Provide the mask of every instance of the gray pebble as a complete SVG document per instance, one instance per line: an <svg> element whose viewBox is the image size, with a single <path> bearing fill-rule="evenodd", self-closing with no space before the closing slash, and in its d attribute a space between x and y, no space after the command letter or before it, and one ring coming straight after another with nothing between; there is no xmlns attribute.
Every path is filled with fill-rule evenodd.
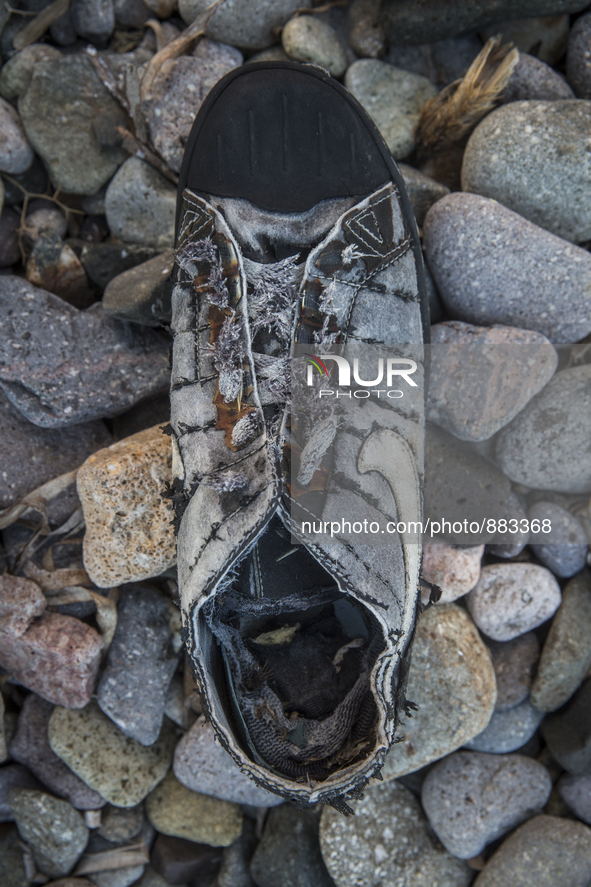
<svg viewBox="0 0 591 887"><path fill-rule="evenodd" d="M124 29L142 29L146 21L152 17L152 13L142 0L114 0L114 8L116 25Z"/></svg>
<svg viewBox="0 0 591 887"><path fill-rule="evenodd" d="M10 208L6 207L2 210L0 218L0 268L7 268L15 263L20 261L21 255L18 239L18 229L20 225L20 216Z"/></svg>
<svg viewBox="0 0 591 887"><path fill-rule="evenodd" d="M477 585L466 597L467 606L474 621L480 630L495 641L508 641L537 627L553 616L561 603L561 592L559 584L551 572L542 566L526 563L489 564L483 568Z"/></svg>
<svg viewBox="0 0 591 887"><path fill-rule="evenodd" d="M109 238L109 240L98 243L89 243L84 246L80 255L80 260L89 278L101 291L105 289L111 280L128 270L148 261L157 255L158 251L150 247L136 246L132 244L125 244L113 238ZM132 300L134 296L129 295L128 299Z"/></svg>
<svg viewBox="0 0 591 887"><path fill-rule="evenodd" d="M420 45L408 46L392 45L385 59L389 63L395 66L426 77L436 84L442 86L462 77L482 48L482 41L475 34L459 36Z"/></svg>
<svg viewBox="0 0 591 887"><path fill-rule="evenodd" d="M426 255L439 292L448 311L454 318L485 326L497 323L540 331L552 342L565 343L579 341L591 331L591 306L585 294L591 286L591 255L537 226L493 200L475 194L453 193L438 201L429 211L425 220L424 233Z"/></svg>
<svg viewBox="0 0 591 887"><path fill-rule="evenodd" d="M62 427L121 412L148 396L166 388L168 384L168 343L152 330L124 324L107 316L99 303L86 311L79 311L57 297L14 276L0 277L1 336L0 367L0 383L8 399L29 421L46 428Z"/></svg>
<svg viewBox="0 0 591 887"><path fill-rule="evenodd" d="M232 46L203 38L198 44L192 56L183 56L173 61L155 77L149 96L142 104L142 109L153 145L172 170L178 173L181 167L185 146L196 115L203 101L211 89L223 75L242 64L243 60L241 52Z"/></svg>
<svg viewBox="0 0 591 887"><path fill-rule="evenodd" d="M8 794L11 789L16 788L21 788L43 790L43 787L26 767L18 763L11 763L6 766L0 768L0 822L4 822L13 821L14 817L8 799Z"/></svg>
<svg viewBox="0 0 591 887"><path fill-rule="evenodd" d="M586 569L568 583L562 592L562 602L553 620L543 648L536 677L532 686L531 697L533 704L542 711L554 711L566 703L582 683L591 666L591 646L589 642L591 635L591 573Z"/></svg>
<svg viewBox="0 0 591 887"><path fill-rule="evenodd" d="M465 744L466 748L476 751L503 754L510 753L522 748L534 735L544 717L544 713L538 710L527 700L508 710L495 712L485 730Z"/></svg>
<svg viewBox="0 0 591 887"><path fill-rule="evenodd" d="M427 212L432 205L442 197L449 193L449 188L443 185L409 165L401 163L399 169L403 177L405 186L413 208L418 225L422 226Z"/></svg>
<svg viewBox="0 0 591 887"><path fill-rule="evenodd" d="M411 3L401 4L399 0L385 0L382 13L386 32L392 43L399 45L405 45L439 40L483 28L490 23L496 23L506 18L550 16L580 11L587 5L585 0L481 0L477 3L459 3L455 0L424 0L419 4Z"/></svg>
<svg viewBox="0 0 591 887"><path fill-rule="evenodd" d="M63 47L71 46L77 42L78 38L73 22L72 10L71 6L50 25L49 34L54 42Z"/></svg>
<svg viewBox="0 0 591 887"><path fill-rule="evenodd" d="M513 18L513 11L506 21L496 21L480 32L481 39L486 40L497 35L501 35L503 43L512 43L519 51L520 57L525 54L531 54L549 65L555 65L564 54L567 44L570 23L568 15L559 15L560 10L556 8L541 14L536 11L531 17L519 18Z"/></svg>
<svg viewBox="0 0 591 887"><path fill-rule="evenodd" d="M277 42L276 30L285 24L297 8L307 8L311 6L311 0L258 0L256 8L256 15L253 15L252 3L248 0L226 0L219 10L217 10L208 23L206 32L208 37L251 50L263 49ZM186 24L191 24L210 4L210 0L179 0L179 12Z"/></svg>
<svg viewBox="0 0 591 887"><path fill-rule="evenodd" d="M587 13L576 20L570 32L567 51L566 66L567 79L578 97L584 99L591 99L591 14Z"/></svg>
<svg viewBox="0 0 591 887"><path fill-rule="evenodd" d="M121 592L117 608L117 626L108 654L106 666L97 689L97 699L100 707L126 736L130 736L149 747L157 740L163 722L166 691L178 663L178 654L173 647L173 636L170 624L169 605L159 592L151 588L129 587Z"/></svg>
<svg viewBox="0 0 591 887"><path fill-rule="evenodd" d="M514 481L536 489L569 493L582 493L591 491L591 452L588 444L591 433L591 365L583 365L561 371L554 376L547 385L506 428L501 431L496 441L496 459L503 472Z"/></svg>
<svg viewBox="0 0 591 887"><path fill-rule="evenodd" d="M332 887L332 882L322 858L318 844L319 817L315 813L305 810L298 810L289 805L285 804L270 811L267 816L262 837L253 855L250 870L257 887L276 887L280 884L288 884L294 887L305 887L310 884L316 887Z"/></svg>
<svg viewBox="0 0 591 887"><path fill-rule="evenodd" d="M495 541L487 546L487 551L496 557L507 558L517 557L523 551L529 540L529 532L525 508L520 497L512 490L507 498L503 517L508 521L508 531L503 533L497 530ZM490 439L486 444L492 444L492 452L488 458L494 458L494 439Z"/></svg>
<svg viewBox="0 0 591 887"><path fill-rule="evenodd" d="M25 243L29 248L35 244L43 235L51 235L61 239L67 234L67 220L61 211L55 207L42 207L31 212L26 216L24 229L23 232Z"/></svg>
<svg viewBox="0 0 591 887"><path fill-rule="evenodd" d="M488 640L487 644L489 648L496 677L497 693L496 711L503 711L513 708L526 700L529 694L540 651L540 645L536 635L531 631L509 641L503 642Z"/></svg>
<svg viewBox="0 0 591 887"><path fill-rule="evenodd" d="M23 418L0 391L0 450L3 454L3 464L0 476L0 508L5 508L20 500L23 496L55 477L75 469L92 453L110 444L112 439L104 423L100 421L79 424L70 429L42 429ZM51 501L50 521L63 523L76 508L75 488L73 484L65 493Z"/></svg>
<svg viewBox="0 0 591 887"><path fill-rule="evenodd" d="M32 692L26 698L19 716L17 733L10 745L10 752L13 759L23 764L53 793L68 800L75 808L82 810L102 808L106 801L77 777L55 754L50 747L48 737L48 725L54 706Z"/></svg>
<svg viewBox="0 0 591 887"><path fill-rule="evenodd" d="M175 750L173 767L176 778L186 787L193 791L235 803L269 807L281 804L282 799L259 786L245 774L241 773L230 756L217 740L212 726L201 717L180 740Z"/></svg>
<svg viewBox="0 0 591 887"><path fill-rule="evenodd" d="M9 801L21 837L29 844L38 867L43 873L53 877L67 875L72 869L87 845L89 832L80 813L68 803L43 792L27 789L14 788L9 793Z"/></svg>
<svg viewBox="0 0 591 887"><path fill-rule="evenodd" d="M502 94L501 101L505 103L527 100L546 101L553 101L574 99L575 95L565 79L558 74L555 70L535 56L520 51L519 59L507 86Z"/></svg>
<svg viewBox="0 0 591 887"><path fill-rule="evenodd" d="M424 484L425 516L433 522L429 530L433 538L439 538L457 544L472 545L490 542L498 538L495 529L496 525L487 521L508 517L509 505L513 511L512 493L509 481L494 464L482 456L468 443L459 441L435 425L429 424L427 428L425 447L425 480ZM478 523L478 532L470 532L469 523Z"/></svg>
<svg viewBox="0 0 591 887"><path fill-rule="evenodd" d="M558 790L561 797L577 817L587 824L591 824L591 775L577 776L565 773L560 778L557 784Z"/></svg>
<svg viewBox="0 0 591 887"><path fill-rule="evenodd" d="M123 843L136 837L143 827L143 808L141 804L128 808L119 808L108 804L101 813L101 824L97 831L98 835L107 840L114 843Z"/></svg>
<svg viewBox="0 0 591 887"><path fill-rule="evenodd" d="M542 724L542 734L552 755L565 770L574 775L591 775L591 679L588 678L577 691L564 708L547 716Z"/></svg>
<svg viewBox="0 0 591 887"><path fill-rule="evenodd" d="M591 239L591 157L588 150L588 134L591 123L591 102L571 101L537 101L515 102L502 106L484 119L473 132L467 144L462 163L462 190L494 199L539 226L566 240L577 243Z"/></svg>
<svg viewBox="0 0 591 887"><path fill-rule="evenodd" d="M100 147L94 125L103 120L108 120L112 131L116 125L128 126L129 122L119 103L113 98L101 82L90 61L84 54L77 53L65 57L38 62L35 66L29 87L19 101L19 110L28 140L47 166L54 186L68 193L93 195L109 180L128 154L116 146Z"/></svg>
<svg viewBox="0 0 591 887"><path fill-rule="evenodd" d="M124 242L163 250L173 246L176 199L176 191L172 184L165 179L152 167L135 157L130 157L121 167L111 181L108 187L105 200L105 206L107 221L112 234Z"/></svg>
<svg viewBox="0 0 591 887"><path fill-rule="evenodd" d="M30 882L25 873L21 841L17 829L13 828L0 834L0 881L4 887L29 887Z"/></svg>
<svg viewBox="0 0 591 887"><path fill-rule="evenodd" d="M480 441L489 439L519 413L533 396L539 392L554 374L558 363L558 355L546 338L538 333L506 326L478 327L458 321L449 321L431 327L431 358L427 413L428 420L438 424L462 440Z"/></svg>
<svg viewBox="0 0 591 887"><path fill-rule="evenodd" d="M396 736L402 739L393 744L386 757L382 773L384 779L394 779L417 770L461 747L485 728L493 714L496 697L496 684L490 655L467 612L455 604L440 604L425 611L419 619L413 643L413 650L406 694L418 707L411 717L403 716Z"/></svg>
<svg viewBox="0 0 591 887"><path fill-rule="evenodd" d="M82 38L96 43L100 46L105 44L115 28L115 13L113 0L73 0L72 7L72 21L77 34Z"/></svg>
<svg viewBox="0 0 591 887"><path fill-rule="evenodd" d="M425 77L407 72L381 61L372 59L361 59L348 68L345 78L345 85L366 110L380 131L395 159L405 158L414 148L414 131L417 124L421 107L427 100L436 94L437 90Z"/></svg>
<svg viewBox="0 0 591 887"><path fill-rule="evenodd" d="M26 47L11 57L2 67L0 73L0 95L11 102L15 102L21 94L25 92L29 85L33 72L34 66L41 61L61 57L61 52L56 48L50 45L34 43Z"/></svg>
<svg viewBox="0 0 591 887"><path fill-rule="evenodd" d="M0 171L11 174L20 174L24 172L31 166L34 156L34 152L27 140L20 118L15 108L6 101L0 98Z"/></svg>
<svg viewBox="0 0 591 887"><path fill-rule="evenodd" d="M101 871L92 873L92 883L98 887L130 887L130 885L135 884L142 875L144 871L145 866L141 864L140 865L126 866L118 869Z"/></svg>
<svg viewBox="0 0 591 887"><path fill-rule="evenodd" d="M327 806L323 809L320 830L321 851L326 865L337 887L375 887L380 884L401 887L466 887L472 882L473 872L464 861L453 857L441 845L432 832L418 802L410 791L396 781L367 789L362 800L350 802L356 815L346 817Z"/></svg>
<svg viewBox="0 0 591 887"><path fill-rule="evenodd" d="M335 31L330 25L313 15L302 15L293 18L284 26L282 33L282 42L285 52L293 59L300 62L318 65L324 68L334 77L340 77L344 74L347 67L347 57Z"/></svg>
<svg viewBox="0 0 591 887"><path fill-rule="evenodd" d="M540 763L522 755L497 755L469 752L458 752L438 763L430 770L422 784L421 797L422 806L436 835L451 854L462 859L470 859L479 855L487 845L542 809L548 800L552 787L552 781L548 772Z"/></svg>
<svg viewBox="0 0 591 887"><path fill-rule="evenodd" d="M591 829L581 823L555 816L541 815L529 820L512 833L495 852L474 882L474 887L557 887L587 887L591 874Z"/></svg>
<svg viewBox="0 0 591 887"><path fill-rule="evenodd" d="M556 503L539 501L529 509L529 521L550 521L551 532L547 534L540 532L532 534L529 544L536 557L557 576L568 578L580 572L585 565L589 547L589 541L581 521L569 511Z"/></svg>

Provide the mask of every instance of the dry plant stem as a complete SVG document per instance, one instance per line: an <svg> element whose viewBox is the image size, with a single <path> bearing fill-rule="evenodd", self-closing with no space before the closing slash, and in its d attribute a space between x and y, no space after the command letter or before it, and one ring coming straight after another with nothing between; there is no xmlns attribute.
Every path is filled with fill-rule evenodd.
<svg viewBox="0 0 591 887"><path fill-rule="evenodd" d="M144 864L149 862L149 856L144 841L141 840L133 844L107 851L86 854L82 857L73 874L75 876L96 872L119 869L131 866Z"/></svg>
<svg viewBox="0 0 591 887"><path fill-rule="evenodd" d="M140 100L145 101L149 95L153 82L163 63L169 59L177 58L193 43L206 34L206 26L214 13L226 0L215 0L200 16L174 40L157 52L149 62L143 75L140 87Z"/></svg>
<svg viewBox="0 0 591 887"><path fill-rule="evenodd" d="M149 19L146 23L144 27L152 29L156 38L157 52L164 48L166 44L166 40L163 29L159 20L153 19Z"/></svg>
<svg viewBox="0 0 591 887"><path fill-rule="evenodd" d="M116 80L111 71L102 59L98 55L96 48L90 44L84 51L94 68L104 86L119 103L131 118L132 113L131 108L126 95L119 90Z"/></svg>
<svg viewBox="0 0 591 887"><path fill-rule="evenodd" d="M134 156L146 162L152 166L166 178L174 184L178 185L178 176L143 142L123 127L118 126L117 130L121 136L123 148L132 156Z"/></svg>
<svg viewBox="0 0 591 887"><path fill-rule="evenodd" d="M58 196L61 190L61 186L56 189L53 195L48 193L40 194L30 192L16 180L6 173L2 173L3 177L5 178L20 190L24 195L19 226L17 230L18 236L18 243L23 265L26 264L27 256L22 239L24 231L25 222L29 203L31 199L41 199L48 200L54 203L65 213L67 224L70 219L70 214L86 215L83 211L69 207L59 200Z"/></svg>
<svg viewBox="0 0 591 887"><path fill-rule="evenodd" d="M13 40L13 46L16 50L20 50L29 45L37 41L48 29L53 22L67 11L69 6L70 0L55 0L51 4L44 9L22 30L17 33Z"/></svg>
<svg viewBox="0 0 591 887"><path fill-rule="evenodd" d="M0 529L4 529L15 522L29 509L36 510L44 514L46 503L75 483L77 469L59 476L55 478L23 497L20 502L0 511Z"/></svg>

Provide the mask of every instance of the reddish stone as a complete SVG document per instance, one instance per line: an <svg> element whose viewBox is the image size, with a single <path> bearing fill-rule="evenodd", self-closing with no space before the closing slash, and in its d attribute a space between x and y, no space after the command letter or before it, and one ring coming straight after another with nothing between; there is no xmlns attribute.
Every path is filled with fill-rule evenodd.
<svg viewBox="0 0 591 887"><path fill-rule="evenodd" d="M5 574L0 577L0 635L7 634L15 638L23 635L27 630L32 620L42 614L46 607L46 600L38 585L34 581ZM4 638L1 645L4 646Z"/></svg>
<svg viewBox="0 0 591 887"><path fill-rule="evenodd" d="M83 708L90 700L96 683L103 641L97 631L75 618L57 613L47 612L31 624L25 633L19 637L4 634L0 650L0 664L19 682L49 701L67 708Z"/></svg>

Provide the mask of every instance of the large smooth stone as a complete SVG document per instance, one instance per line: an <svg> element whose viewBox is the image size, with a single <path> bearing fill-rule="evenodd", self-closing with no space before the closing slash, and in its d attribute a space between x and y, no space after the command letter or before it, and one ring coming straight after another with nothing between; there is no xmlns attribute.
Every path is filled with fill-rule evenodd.
<svg viewBox="0 0 591 887"><path fill-rule="evenodd" d="M512 833L495 852L475 881L473 887L557 887L587 887L591 874L591 829L582 823L554 816L540 815L529 820Z"/></svg>
<svg viewBox="0 0 591 887"><path fill-rule="evenodd" d="M428 418L462 440L471 441L486 441L513 419L546 384L554 374L558 363L558 354L546 338L539 333L506 326L479 327L457 321L448 321L431 327L431 359L427 411Z"/></svg>
<svg viewBox="0 0 591 887"><path fill-rule="evenodd" d="M568 583L562 592L562 602L554 617L543 648L536 675L531 692L531 701L541 711L554 711L562 706L574 693L582 683L591 666L591 645L589 641L591 634L591 573L587 568Z"/></svg>
<svg viewBox="0 0 591 887"><path fill-rule="evenodd" d="M588 444L591 434L591 365L583 365L563 370L555 375L548 384L500 434L496 440L496 460L503 471L511 480L536 489L574 493L591 492L591 449Z"/></svg>
<svg viewBox="0 0 591 887"><path fill-rule="evenodd" d="M485 27L490 23L498 22L508 18L519 18L562 15L580 11L586 7L586 0L480 0L476 3L460 3L455 0L422 0L416 3L405 0L385 0L382 14L387 35L393 44L409 45L441 40Z"/></svg>
<svg viewBox="0 0 591 887"><path fill-rule="evenodd" d="M351 802L355 815L346 817L327 806L323 809L320 828L320 842L323 857L330 874L338 887L373 887L391 885L398 887L469 887L474 873L463 860L457 859L447 852L434 837L418 801L409 790L398 783L389 783L368 789L361 800Z"/></svg>
<svg viewBox="0 0 591 887"><path fill-rule="evenodd" d="M345 85L366 110L380 131L390 151L396 159L401 159L410 154L414 146L414 131L418 122L420 110L423 104L438 92L427 78L394 67L376 59L363 59L355 62L348 68L345 77Z"/></svg>
<svg viewBox="0 0 591 887"><path fill-rule="evenodd" d="M446 849L456 857L468 859L478 856L487 844L500 837L544 807L552 790L552 781L548 772L540 763L522 755L494 755L470 752L458 752L438 763L430 770L422 784L421 802L431 825Z"/></svg>
<svg viewBox="0 0 591 887"><path fill-rule="evenodd" d="M120 413L143 399L167 388L169 378L167 341L153 330L123 323L106 315L99 302L86 311L80 311L56 296L14 275L7 275L0 278L0 384L9 400L26 419L44 428L68 426Z"/></svg>
<svg viewBox="0 0 591 887"><path fill-rule="evenodd" d="M427 260L443 302L452 317L478 325L502 324L541 332L553 343L569 343L579 341L591 332L591 303L587 295L591 287L591 254L554 235L493 200L476 194L457 192L444 197L431 207L425 219L424 241Z"/></svg>
<svg viewBox="0 0 591 887"><path fill-rule="evenodd" d="M28 89L19 99L19 110L28 140L47 166L54 186L73 194L94 194L107 183L128 155L122 148L100 146L96 128L102 119L113 131L117 125L128 126L129 122L125 112L104 86L89 59L81 52L64 57L42 61L35 65Z"/></svg>
<svg viewBox="0 0 591 887"><path fill-rule="evenodd" d="M577 243L591 239L591 155L588 150L588 134L591 123L591 101L524 101L507 104L490 114L476 127L467 144L462 163L462 190L492 198L538 225L567 240Z"/></svg>
<svg viewBox="0 0 591 887"><path fill-rule="evenodd" d="M201 717L181 739L176 747L173 767L175 775L180 782L192 791L240 804L269 807L281 804L283 799L259 786L245 774L241 772L229 754L217 740L212 726Z"/></svg>
<svg viewBox="0 0 591 887"><path fill-rule="evenodd" d="M14 788L9 791L9 800L20 835L31 847L36 862L41 871L49 876L58 877L69 873L83 852L88 842L89 831L80 813L67 802L56 798L46 793L30 789Z"/></svg>
<svg viewBox="0 0 591 887"><path fill-rule="evenodd" d="M492 717L496 700L496 683L490 655L467 612L455 604L445 604L427 609L420 618L414 637L406 697L419 706L410 718L403 715L398 733L403 739L393 745L387 755L382 774L384 780L393 779L414 771L456 750L482 731Z"/></svg>

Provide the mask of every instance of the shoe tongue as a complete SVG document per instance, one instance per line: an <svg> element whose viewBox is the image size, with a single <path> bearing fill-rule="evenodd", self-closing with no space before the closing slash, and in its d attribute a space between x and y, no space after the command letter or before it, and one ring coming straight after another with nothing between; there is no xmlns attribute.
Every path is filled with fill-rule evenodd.
<svg viewBox="0 0 591 887"><path fill-rule="evenodd" d="M358 197L340 198L324 200L311 209L301 213L276 213L263 209L244 199L221 197L206 195L206 199L224 216L234 235L244 256L258 263L270 263L293 256L297 252L310 249L322 240L338 220L340 216L362 198Z"/></svg>

